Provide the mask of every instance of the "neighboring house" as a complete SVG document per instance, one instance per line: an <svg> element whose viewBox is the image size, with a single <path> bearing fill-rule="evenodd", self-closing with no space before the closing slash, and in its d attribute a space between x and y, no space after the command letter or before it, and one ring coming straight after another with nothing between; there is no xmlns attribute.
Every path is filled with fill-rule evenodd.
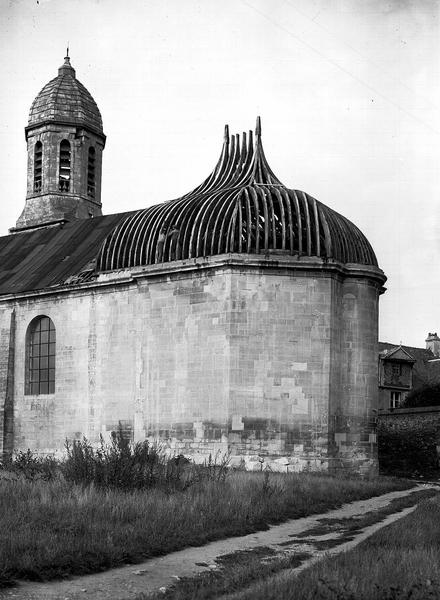
<svg viewBox="0 0 440 600"><path fill-rule="evenodd" d="M379 409L397 408L402 405L409 392L427 385L440 382L440 339L436 333L429 333L426 342L426 348L420 348L379 342Z"/></svg>

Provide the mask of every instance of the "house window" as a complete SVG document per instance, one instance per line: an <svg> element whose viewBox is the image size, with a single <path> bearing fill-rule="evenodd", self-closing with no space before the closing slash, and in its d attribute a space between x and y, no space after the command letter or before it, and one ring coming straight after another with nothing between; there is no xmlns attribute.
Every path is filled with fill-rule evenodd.
<svg viewBox="0 0 440 600"><path fill-rule="evenodd" d="M59 191L67 192L70 190L71 168L71 149L70 144L68 140L62 140L60 146L59 178Z"/></svg>
<svg viewBox="0 0 440 600"><path fill-rule="evenodd" d="M95 149L92 147L90 147L88 153L88 165L87 186L87 190L88 196L95 198Z"/></svg>
<svg viewBox="0 0 440 600"><path fill-rule="evenodd" d="M54 325L51 319L46 316L35 317L28 327L26 342L26 355L25 394L53 394L55 391L55 366L56 344L56 333Z"/></svg>
<svg viewBox="0 0 440 600"><path fill-rule="evenodd" d="M41 141L39 141L35 144L34 153L34 192L40 192L42 187L42 151L43 147Z"/></svg>
<svg viewBox="0 0 440 600"><path fill-rule="evenodd" d="M401 400L401 392L392 391L390 394L390 408L397 408L400 406Z"/></svg>
<svg viewBox="0 0 440 600"><path fill-rule="evenodd" d="M393 363L392 366L392 374L396 376L400 376L401 374L401 364L399 363Z"/></svg>

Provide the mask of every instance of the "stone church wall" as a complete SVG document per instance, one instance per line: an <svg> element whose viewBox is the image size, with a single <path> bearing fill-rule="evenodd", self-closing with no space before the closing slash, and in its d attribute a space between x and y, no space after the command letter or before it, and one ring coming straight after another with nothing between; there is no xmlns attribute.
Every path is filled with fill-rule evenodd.
<svg viewBox="0 0 440 600"><path fill-rule="evenodd" d="M241 454L254 454L267 461L270 456L295 456L292 466L306 465L309 459L323 465L327 454L327 430L330 353L331 347L331 277L310 277L285 273L270 274L245 271L233 273L232 284L231 329L230 333L231 361L230 406L231 422L229 438Z"/></svg>
<svg viewBox="0 0 440 600"><path fill-rule="evenodd" d="M334 445L332 453L336 462L342 465L363 465L363 469L377 462L377 450L376 427L378 404L377 360L378 352L378 308L379 294L376 286L365 279L351 277L343 282L338 292L339 302L339 332L334 331L335 348L340 348L333 358L334 362L332 372L336 374L339 366L340 386L338 394L331 393L331 415L330 432L334 434ZM339 334L339 345L337 338Z"/></svg>
<svg viewBox="0 0 440 600"><path fill-rule="evenodd" d="M15 378L14 390L14 448L51 452L62 449L65 440L85 436L95 443L101 434L106 438L120 426L133 440L160 438L171 450L203 459L209 454L232 452L234 465L243 460L251 468L261 468L263 462L279 469L326 468L357 456L360 462L374 463L374 446L369 420L376 401L375 369L377 331L371 323L377 322L377 287L354 279L348 286L333 274L261 269L231 268L227 266L172 274L153 274L130 281L101 277L98 286L20 299L3 306L1 327L6 327L13 307L16 311ZM47 314L56 326L56 394L32 396L24 394L26 330L33 317Z"/></svg>

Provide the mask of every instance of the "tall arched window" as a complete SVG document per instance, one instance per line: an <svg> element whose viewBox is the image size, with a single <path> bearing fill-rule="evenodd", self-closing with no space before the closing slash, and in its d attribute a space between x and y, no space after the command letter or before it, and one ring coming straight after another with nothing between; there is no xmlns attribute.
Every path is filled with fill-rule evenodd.
<svg viewBox="0 0 440 600"><path fill-rule="evenodd" d="M70 144L68 140L62 140L60 144L59 176L59 191L69 191L70 187L71 171L71 149Z"/></svg>
<svg viewBox="0 0 440 600"><path fill-rule="evenodd" d="M54 325L51 319L46 316L39 316L32 320L27 330L26 343L26 357L25 390L25 394L53 394L55 391L55 367L56 345L56 333Z"/></svg>
<svg viewBox="0 0 440 600"><path fill-rule="evenodd" d="M41 141L39 141L35 144L34 153L34 192L40 192L42 187L42 154L43 146Z"/></svg>
<svg viewBox="0 0 440 600"><path fill-rule="evenodd" d="M88 195L94 198L95 196L95 148L90 147L88 153L88 164L87 185L87 189Z"/></svg>

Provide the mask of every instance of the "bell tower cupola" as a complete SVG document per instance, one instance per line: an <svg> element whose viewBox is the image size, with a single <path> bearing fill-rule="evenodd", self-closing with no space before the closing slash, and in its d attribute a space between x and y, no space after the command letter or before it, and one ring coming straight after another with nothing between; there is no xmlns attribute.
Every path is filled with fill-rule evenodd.
<svg viewBox="0 0 440 600"><path fill-rule="evenodd" d="M101 215L101 189L102 155L106 138L104 134L101 115L96 103L89 92L78 80L67 51L64 63L58 70L58 76L45 85L33 102L29 114L29 121L25 131L28 152L27 191L25 207L12 232L30 228L45 227L60 222L75 219L86 219Z"/></svg>

